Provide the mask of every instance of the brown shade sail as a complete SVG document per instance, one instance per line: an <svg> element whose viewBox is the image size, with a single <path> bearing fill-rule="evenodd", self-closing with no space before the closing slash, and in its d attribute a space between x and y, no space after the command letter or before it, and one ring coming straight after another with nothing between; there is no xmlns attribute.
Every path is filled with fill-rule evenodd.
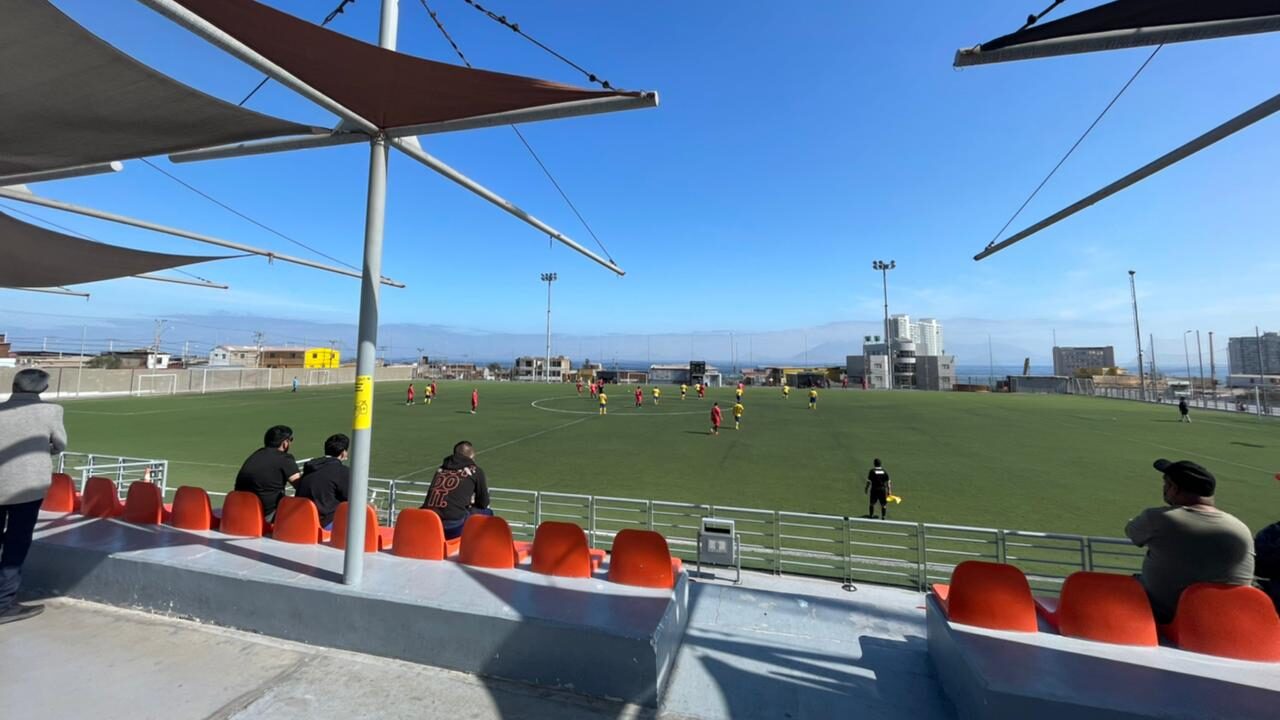
<svg viewBox="0 0 1280 720"><path fill-rule="evenodd" d="M190 88L128 57L80 26L45 0L4 0L0 5L0 177L169 153L226 143L316 132L313 128L246 110Z"/></svg>
<svg viewBox="0 0 1280 720"><path fill-rule="evenodd" d="M455 66L390 51L323 28L252 0L175 0L179 4L198 15L321 92L382 129L408 127L573 102L615 97L641 97L641 93L588 90L538 79Z"/></svg>
<svg viewBox="0 0 1280 720"><path fill-rule="evenodd" d="M126 277L170 268L216 260L235 256L186 256L142 251L86 240L36 226L0 213L0 287L23 288L47 288Z"/></svg>

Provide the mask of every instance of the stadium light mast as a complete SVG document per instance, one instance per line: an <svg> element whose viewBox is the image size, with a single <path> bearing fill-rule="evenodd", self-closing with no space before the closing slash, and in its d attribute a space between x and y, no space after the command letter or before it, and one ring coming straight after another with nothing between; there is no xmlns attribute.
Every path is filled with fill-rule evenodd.
<svg viewBox="0 0 1280 720"><path fill-rule="evenodd" d="M546 342L546 355L544 367L544 382L550 383L551 338L551 297L552 283L558 279L556 273L541 273L541 281L547 283L547 319Z"/></svg>
<svg viewBox="0 0 1280 720"><path fill-rule="evenodd" d="M871 264L874 269L882 272L882 279L884 299L884 340L887 361L886 374L886 383L887 389L893 389L893 374L894 369L893 354L889 336L889 320L887 290L887 272L896 267L896 262L892 260L887 262L876 260Z"/></svg>
<svg viewBox="0 0 1280 720"><path fill-rule="evenodd" d="M1128 272L1130 279L1133 314L1140 386L1140 398L1143 402L1148 399L1141 338L1138 307L1136 295L1136 283L1135 279L1136 271L1130 270Z"/></svg>
<svg viewBox="0 0 1280 720"><path fill-rule="evenodd" d="M1191 400L1194 396L1192 390L1192 378L1189 361L1189 353L1187 340L1187 336L1194 331L1191 330L1186 330L1183 335L1184 347L1184 355L1186 366L1186 374L1188 386L1188 396Z"/></svg>

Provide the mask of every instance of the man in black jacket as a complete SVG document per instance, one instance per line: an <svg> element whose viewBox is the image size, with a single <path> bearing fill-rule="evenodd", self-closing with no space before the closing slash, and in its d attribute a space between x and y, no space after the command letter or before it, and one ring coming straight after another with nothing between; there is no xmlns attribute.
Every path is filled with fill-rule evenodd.
<svg viewBox="0 0 1280 720"><path fill-rule="evenodd" d="M326 530L331 530L334 516L339 504L349 500L350 490L350 469L342 463L347 460L350 441L346 434L336 434L329 437L324 443L324 456L310 460L304 466L301 477L296 486L296 495L313 501L317 509L321 526Z"/></svg>
<svg viewBox="0 0 1280 720"><path fill-rule="evenodd" d="M274 520L274 515L280 500L285 494L286 484L295 484L301 477L294 458L289 452L293 438L293 431L288 426L278 425L268 429L264 436L264 446L258 449L245 460L237 474L233 490L251 492L258 496L262 504L264 517L269 522Z"/></svg>
<svg viewBox="0 0 1280 720"><path fill-rule="evenodd" d="M888 496L892 494L892 489L889 474L882 466L880 458L875 458L873 468L869 471L864 492L869 494L869 507L868 518L875 518L875 504L880 503L880 519L885 519L888 500Z"/></svg>
<svg viewBox="0 0 1280 720"><path fill-rule="evenodd" d="M473 514L492 515L489 492L484 472L474 463L475 451L470 442L462 441L454 446L452 455L445 457L432 480L422 507L436 512L441 518L446 539L459 537L469 516Z"/></svg>

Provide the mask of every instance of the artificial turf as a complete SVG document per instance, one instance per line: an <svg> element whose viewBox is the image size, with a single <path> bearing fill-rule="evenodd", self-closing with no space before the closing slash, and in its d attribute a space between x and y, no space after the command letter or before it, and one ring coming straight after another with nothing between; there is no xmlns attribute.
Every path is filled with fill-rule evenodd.
<svg viewBox="0 0 1280 720"><path fill-rule="evenodd" d="M1120 537L1125 521L1143 507L1160 504L1160 477L1150 466L1155 457L1197 460L1217 475L1219 505L1256 530L1280 518L1280 423L1193 409L1193 424L1178 424L1176 408L1114 400L1064 396L823 390L816 411L807 410L806 391L796 390L785 401L778 389L747 388L742 430L732 429L733 390L726 388L681 401L676 387L664 386L661 405L655 407L647 387L644 408L634 409L633 387L610 386L608 417L598 417L595 402L569 385L442 382L432 406L416 405L404 405L406 382L376 385L372 475L429 480L433 468L457 440L473 441L491 486L854 516L865 515L864 478L873 458L881 457L903 502L890 508L890 519ZM81 400L65 403L71 450L169 459L170 485L191 484L228 491L241 460L259 444L265 428L279 422L295 429L297 458L319 454L328 434L351 431L351 388L331 386L275 391ZM710 436L709 410L718 400L727 423L718 436ZM471 387L481 390L480 412L469 413Z"/></svg>

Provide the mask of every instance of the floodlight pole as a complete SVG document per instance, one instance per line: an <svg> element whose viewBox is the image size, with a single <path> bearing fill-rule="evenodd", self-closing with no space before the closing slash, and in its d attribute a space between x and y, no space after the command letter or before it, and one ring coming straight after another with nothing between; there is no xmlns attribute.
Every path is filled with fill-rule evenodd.
<svg viewBox="0 0 1280 720"><path fill-rule="evenodd" d="M1186 330L1183 335L1184 349L1184 358L1186 365L1186 373L1188 388L1188 399L1191 400L1195 397L1192 391L1192 379L1189 361L1189 353L1187 341L1187 335L1194 331L1190 330Z"/></svg>
<svg viewBox="0 0 1280 720"><path fill-rule="evenodd" d="M1140 400L1145 401L1148 399L1140 330L1139 315L1136 293L1136 271L1128 271L1130 279L1133 314L1140 386Z"/></svg>
<svg viewBox="0 0 1280 720"><path fill-rule="evenodd" d="M1204 395L1205 383L1203 357L1201 346L1200 332L1197 328L1196 332L1197 342L1197 350L1200 380L1201 384L1200 388L1201 406L1206 407L1206 400Z"/></svg>
<svg viewBox="0 0 1280 720"><path fill-rule="evenodd" d="M351 476L343 576L343 584L360 585L363 575L369 471L372 433L373 393L378 325L378 310L383 246L388 156L389 147L385 136L379 133L371 138L366 214L366 221L357 346L357 363L351 455ZM388 50L395 50L398 20L398 0L382 0L379 45Z"/></svg>
<svg viewBox="0 0 1280 720"><path fill-rule="evenodd" d="M887 290L887 272L896 267L896 262L892 260L887 263L877 260L873 262L873 269L882 271L882 276L884 299L884 341L886 353L886 389L893 390L895 369L893 359L893 353L889 335L889 320Z"/></svg>
<svg viewBox="0 0 1280 720"><path fill-rule="evenodd" d="M557 280L557 274L553 272L551 273L541 273L541 280L547 283L547 319L546 342L546 355L544 365L544 382L551 383L550 376L551 344L551 299L552 283Z"/></svg>

